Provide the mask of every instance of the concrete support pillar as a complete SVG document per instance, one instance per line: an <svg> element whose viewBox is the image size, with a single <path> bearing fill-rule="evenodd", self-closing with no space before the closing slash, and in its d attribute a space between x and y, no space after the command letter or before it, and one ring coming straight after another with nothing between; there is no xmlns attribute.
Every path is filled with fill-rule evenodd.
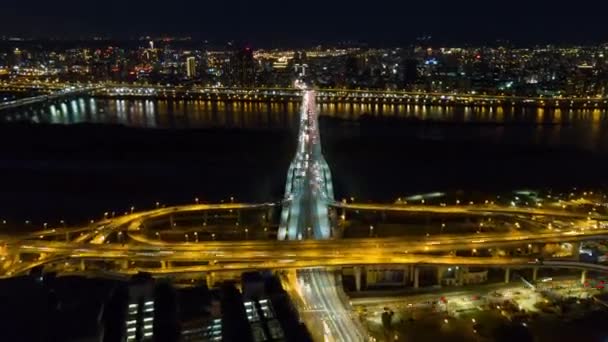
<svg viewBox="0 0 608 342"><path fill-rule="evenodd" d="M167 269L168 267L169 262L168 261L164 261L164 260L160 262L162 270L163 269Z"/></svg>
<svg viewBox="0 0 608 342"><path fill-rule="evenodd" d="M85 261L86 260L82 259L80 261L80 271L86 271L86 266Z"/></svg>
<svg viewBox="0 0 608 342"><path fill-rule="evenodd" d="M403 276L402 285L404 285L408 282L407 281L409 274L409 266L405 266L404 268L403 266Z"/></svg>
<svg viewBox="0 0 608 342"><path fill-rule="evenodd" d="M66 232L65 237L65 241L68 242L70 241L70 237L69 232Z"/></svg>
<svg viewBox="0 0 608 342"><path fill-rule="evenodd" d="M532 276L532 280L535 281L537 280L538 272L538 267L534 267L533 270Z"/></svg>
<svg viewBox="0 0 608 342"><path fill-rule="evenodd" d="M442 284L442 281L444 269L440 266L438 266L436 270L437 274L437 284L440 285Z"/></svg>
<svg viewBox="0 0 608 342"><path fill-rule="evenodd" d="M124 270L128 269L129 267L129 261L125 259L126 260L123 260L119 261L119 267Z"/></svg>
<svg viewBox="0 0 608 342"><path fill-rule="evenodd" d="M409 272L409 279L412 284L414 280L414 270L415 266L413 265L409 265L408 274Z"/></svg>
<svg viewBox="0 0 608 342"><path fill-rule="evenodd" d="M575 260L579 260L581 244L581 242L572 242L572 258Z"/></svg>
<svg viewBox="0 0 608 342"><path fill-rule="evenodd" d="M541 246L538 244L533 244L531 250L531 252L537 254L541 252L542 252L542 246Z"/></svg>
<svg viewBox="0 0 608 342"><path fill-rule="evenodd" d="M173 229L174 225L174 220L173 215L170 215L169 218L170 229Z"/></svg>
<svg viewBox="0 0 608 342"><path fill-rule="evenodd" d="M203 213L203 218L205 226L206 225L208 220L208 212L206 209Z"/></svg>
<svg viewBox="0 0 608 342"><path fill-rule="evenodd" d="M361 267L357 266L356 265L353 269L355 278L355 287L357 292L361 291L361 274L362 272Z"/></svg>
<svg viewBox="0 0 608 342"><path fill-rule="evenodd" d="M583 270L581 273L581 277L580 281L582 285L583 284L586 282L587 273L587 270Z"/></svg>
<svg viewBox="0 0 608 342"><path fill-rule="evenodd" d="M207 287L209 288L213 288L215 284L215 276L213 272L207 272L206 275L206 279Z"/></svg>
<svg viewBox="0 0 608 342"><path fill-rule="evenodd" d="M418 267L414 267L414 288L417 289L419 288L419 269Z"/></svg>
<svg viewBox="0 0 608 342"><path fill-rule="evenodd" d="M510 268L506 268L505 271L505 276L504 283L509 283L510 281Z"/></svg>
<svg viewBox="0 0 608 342"><path fill-rule="evenodd" d="M241 211L239 210L237 210L237 222L239 222L240 224L241 220Z"/></svg>
<svg viewBox="0 0 608 342"><path fill-rule="evenodd" d="M273 208L271 207L269 207L267 211L265 223L267 223L271 222L271 220L273 216Z"/></svg>

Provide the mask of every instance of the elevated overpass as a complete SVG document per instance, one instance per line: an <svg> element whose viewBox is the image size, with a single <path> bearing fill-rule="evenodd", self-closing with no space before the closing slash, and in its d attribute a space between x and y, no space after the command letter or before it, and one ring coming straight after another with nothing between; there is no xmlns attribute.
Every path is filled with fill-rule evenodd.
<svg viewBox="0 0 608 342"><path fill-rule="evenodd" d="M270 269L277 270L307 270L317 268L331 268L353 267L371 265L390 265L401 266L405 265L424 266L462 266L492 268L559 268L608 273L608 266L604 265L567 260L547 260L540 262L534 258L518 257L474 257L440 256L420 254L398 255L392 255L388 253L372 256L368 253L343 254L332 256L325 255L304 257L298 255L286 256L282 259L257 257L230 257L231 263L224 263L217 257L209 257L196 252L176 252L172 253L158 252L137 253L132 251L104 253L105 254L81 252L73 255L60 255L40 261L19 264L12 268L4 277L9 277L24 273L38 266L56 264L61 268L73 261L77 260L83 266L77 266L77 270L81 272L88 270L94 272L102 270L111 274L134 274L142 271L147 272L160 276L168 274L199 272L214 272L262 270ZM131 263L134 259L139 262L158 263L155 267L136 266ZM337 299L326 294L325 296L316 296L319 301L330 303ZM315 281L327 282L330 277L320 276ZM95 262L103 262L103 269L95 268ZM335 309L340 310L338 303L326 304ZM108 267L108 263L115 263L115 268ZM334 288L336 283L328 283ZM195 265L188 265L195 262L200 262ZM309 272L305 271L301 278ZM323 292L323 288L316 292Z"/></svg>
<svg viewBox="0 0 608 342"><path fill-rule="evenodd" d="M555 217L585 219L590 218L597 220L604 221L608 220L608 216L599 214L595 212L587 213L574 212L563 210L539 207L537 208L510 206L486 205L448 205L444 206L424 205L387 204L367 203L353 203L333 202L330 206L335 208L356 211L400 212L443 214L471 214L475 215L494 214L520 215L541 216L551 216Z"/></svg>
<svg viewBox="0 0 608 342"><path fill-rule="evenodd" d="M135 258L140 253L154 253L157 257L177 253L199 253L198 260L221 260L229 262L246 257L280 258L291 257L329 256L355 254L367 257L380 254L437 253L464 250L518 246L530 244L591 241L608 239L608 229L597 229L595 230L555 232L551 231L518 234L508 233L499 233L456 235L446 235L429 238L415 238L407 237L323 240L303 240L269 241L265 240L249 241L207 241L196 243L171 243L142 238L126 244L112 243L104 243L94 244L89 241L73 242L32 240L5 242L0 250L0 256L9 256L22 253L39 254L61 254L77 256L79 252L85 252L102 257L116 252L127 253Z"/></svg>

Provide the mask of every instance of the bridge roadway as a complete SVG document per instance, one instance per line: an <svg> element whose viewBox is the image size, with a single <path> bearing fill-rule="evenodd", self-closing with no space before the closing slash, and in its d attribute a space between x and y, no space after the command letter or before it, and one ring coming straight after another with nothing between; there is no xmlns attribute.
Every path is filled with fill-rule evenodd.
<svg viewBox="0 0 608 342"><path fill-rule="evenodd" d="M301 109L301 115L296 154L288 170L285 194L285 204L282 211L278 236L279 240L300 240L307 237L318 237L329 238L331 234L328 211L328 204L333 202L333 190L330 170L322 154L314 92L306 91L303 96L304 98Z"/></svg>
<svg viewBox="0 0 608 342"><path fill-rule="evenodd" d="M333 190L330 170L322 154L320 136L318 126L318 115L315 92L300 84L303 92L296 154L288 170L283 211L277 236L279 240L296 240L309 239L326 240L331 236L328 204L333 202ZM311 332L317 340L332 341L364 341L366 334L359 321L352 315L340 284L336 280L335 272L324 269L311 269L314 264L290 259L274 259L273 264L293 265L297 268L295 276L290 277L295 283L288 284L288 288L296 288L299 295L298 301L305 307L316 307L316 313L301 311L302 317ZM323 252L317 256L318 261L328 259ZM360 256L356 255L352 260L359 260Z"/></svg>
<svg viewBox="0 0 608 342"><path fill-rule="evenodd" d="M50 101L62 98L76 95L90 93L101 88L98 86L92 86L88 87L71 87L59 90L55 90L49 94L30 97L15 100L6 102L0 103L0 111L18 108L19 107Z"/></svg>
<svg viewBox="0 0 608 342"><path fill-rule="evenodd" d="M535 97L462 93L441 93L373 90L337 89L319 89L316 94L319 102L328 103L342 102L365 103L400 103L430 105L468 105L479 106L518 105L543 107L594 108L608 108L608 97ZM96 95L116 97L150 97L159 96L165 98L177 97L182 98L195 98L199 96L222 95L221 99L229 99L249 101L266 100L273 98L292 101L298 101L302 89L285 87L263 88L222 88L178 85L174 86L127 84L112 82L99 82L88 86L98 87ZM82 84L33 81L35 82L12 81L0 83L0 90L13 90L32 89L52 91L83 86Z"/></svg>

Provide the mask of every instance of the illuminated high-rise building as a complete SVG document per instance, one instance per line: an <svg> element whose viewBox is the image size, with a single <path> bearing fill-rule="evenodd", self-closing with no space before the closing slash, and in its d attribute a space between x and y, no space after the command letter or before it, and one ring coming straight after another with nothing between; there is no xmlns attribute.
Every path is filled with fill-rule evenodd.
<svg viewBox="0 0 608 342"><path fill-rule="evenodd" d="M186 73L188 78L192 78L196 77L196 61L195 57L188 57L186 60Z"/></svg>
<svg viewBox="0 0 608 342"><path fill-rule="evenodd" d="M22 51L18 48L16 48L13 53L13 60L12 62L13 66L20 66L22 62L23 55Z"/></svg>
<svg viewBox="0 0 608 342"><path fill-rule="evenodd" d="M126 341L144 341L153 339L154 331L154 313L155 309L154 286L154 282L151 278L137 277L129 287L128 292L128 303L125 328Z"/></svg>
<svg viewBox="0 0 608 342"><path fill-rule="evenodd" d="M154 339L155 307L155 286L154 279L147 274L139 274L134 276L130 282L124 286L119 286L104 307L104 326L103 341L124 341L128 342L151 341Z"/></svg>

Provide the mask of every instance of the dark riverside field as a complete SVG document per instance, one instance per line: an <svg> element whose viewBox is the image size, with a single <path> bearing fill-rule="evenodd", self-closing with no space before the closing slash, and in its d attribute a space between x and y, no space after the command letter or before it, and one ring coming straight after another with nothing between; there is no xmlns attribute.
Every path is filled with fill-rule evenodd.
<svg viewBox="0 0 608 342"><path fill-rule="evenodd" d="M156 201L169 204L192 202L197 195L201 201L216 202L234 196L237 201L261 202L281 199L286 173L295 146L289 131L200 130L171 130L131 128L105 125L41 125L13 124L0 126L0 217L12 220L57 221L64 219L72 222L101 217L105 211L125 212L132 205L139 209L154 207Z"/></svg>
<svg viewBox="0 0 608 342"><path fill-rule="evenodd" d="M296 127L288 124L282 128L199 128L195 129L139 128L105 124L52 125L48 124L6 123L0 126L0 218L14 221L57 222L62 219L74 224L101 217L105 211L124 212L133 205L136 209L153 208L156 201L167 204L189 203L199 196L201 201L216 202L234 196L238 202L276 201L282 198L287 169L295 151ZM400 196L423 192L460 190L490 192L529 188L602 187L608 177L608 162L606 144L600 136L589 142L586 128L570 124L443 122L363 117L354 121L321 116L321 132L325 156L332 170L336 199L353 196L359 200L391 201Z"/></svg>

